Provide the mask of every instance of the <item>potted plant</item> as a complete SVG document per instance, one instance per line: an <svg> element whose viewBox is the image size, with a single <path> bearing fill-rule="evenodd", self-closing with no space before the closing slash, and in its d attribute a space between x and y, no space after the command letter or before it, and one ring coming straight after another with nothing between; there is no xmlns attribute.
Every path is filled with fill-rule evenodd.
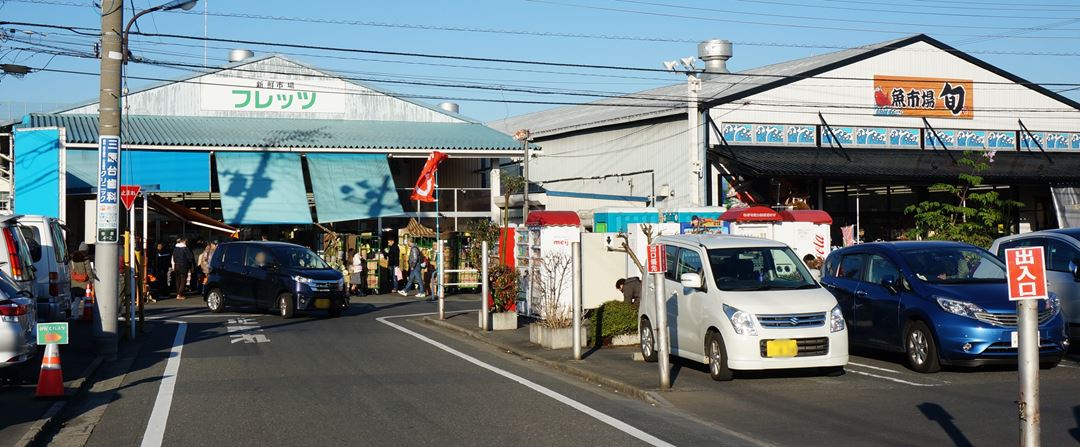
<svg viewBox="0 0 1080 447"><path fill-rule="evenodd" d="M499 263L489 269L490 295L489 300L491 324L492 330L510 330L517 329L517 321L516 302L519 287L518 274L514 269L506 265Z"/></svg>
<svg viewBox="0 0 1080 447"><path fill-rule="evenodd" d="M596 346L610 345L615 346L635 346L640 343L637 325L638 309L636 305L617 300L612 300L604 303L591 314L589 320Z"/></svg>
<svg viewBox="0 0 1080 447"><path fill-rule="evenodd" d="M573 347L572 308L571 300L568 299L573 285L572 276L573 263L569 255L564 253L552 253L538 261L535 267L533 279L530 283L533 288L533 308L539 310L539 319L530 326L530 341L550 349L564 349ZM582 327L580 339L583 347L587 335Z"/></svg>

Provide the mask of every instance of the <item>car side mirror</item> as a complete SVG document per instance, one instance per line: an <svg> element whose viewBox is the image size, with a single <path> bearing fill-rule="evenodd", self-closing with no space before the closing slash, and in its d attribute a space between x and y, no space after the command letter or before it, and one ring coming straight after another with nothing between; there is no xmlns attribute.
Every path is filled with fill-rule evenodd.
<svg viewBox="0 0 1080 447"><path fill-rule="evenodd" d="M900 289L900 281L894 276L889 275L885 277L881 280L880 285L887 289L892 293L895 294L899 293Z"/></svg>
<svg viewBox="0 0 1080 447"><path fill-rule="evenodd" d="M1069 269L1073 276L1075 282L1080 282L1080 258L1074 258L1069 264Z"/></svg>
<svg viewBox="0 0 1080 447"><path fill-rule="evenodd" d="M693 289L702 289L702 279L700 274L696 273L683 273L680 278L680 282L683 287Z"/></svg>

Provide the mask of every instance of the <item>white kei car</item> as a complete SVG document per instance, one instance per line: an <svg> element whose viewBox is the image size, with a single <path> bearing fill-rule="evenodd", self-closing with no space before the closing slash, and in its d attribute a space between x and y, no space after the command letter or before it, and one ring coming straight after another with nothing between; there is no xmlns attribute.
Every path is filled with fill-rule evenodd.
<svg viewBox="0 0 1080 447"><path fill-rule="evenodd" d="M733 371L802 368L820 368L830 375L840 375L848 361L848 335L845 321L835 298L815 281L804 264L786 244L768 239L722 235L680 235L660 237L656 242L665 246L667 266L664 283L670 350L672 354L709 365L710 375L714 380L725 381L733 378ZM642 354L647 361L656 361L655 292L645 290L639 310L639 330Z"/></svg>

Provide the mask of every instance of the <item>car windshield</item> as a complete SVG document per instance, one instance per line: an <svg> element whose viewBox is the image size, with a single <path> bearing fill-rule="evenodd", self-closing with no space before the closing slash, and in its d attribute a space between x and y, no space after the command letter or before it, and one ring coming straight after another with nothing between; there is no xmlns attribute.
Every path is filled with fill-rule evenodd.
<svg viewBox="0 0 1080 447"><path fill-rule="evenodd" d="M750 291L774 289L793 289L814 288L819 287L804 265L789 248L763 247L759 248L744 248L712 249L708 250L709 260L718 289L728 291Z"/></svg>
<svg viewBox="0 0 1080 447"><path fill-rule="evenodd" d="M1006 282L1005 268L1001 261L983 250L972 247L937 247L935 248L906 250L901 252L904 259L912 270L912 274L921 281L938 284L975 283L982 282Z"/></svg>
<svg viewBox="0 0 1080 447"><path fill-rule="evenodd" d="M281 247L274 250L274 256L283 267L298 269L325 269L330 268L328 264L312 250L304 247Z"/></svg>

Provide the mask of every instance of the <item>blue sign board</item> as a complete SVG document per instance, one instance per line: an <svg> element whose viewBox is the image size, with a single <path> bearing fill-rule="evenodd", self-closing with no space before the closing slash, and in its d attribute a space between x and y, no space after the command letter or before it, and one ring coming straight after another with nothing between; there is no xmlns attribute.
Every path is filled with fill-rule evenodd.
<svg viewBox="0 0 1080 447"><path fill-rule="evenodd" d="M97 243L116 243L118 239L120 158L120 138L116 136L100 136L99 143L97 210Z"/></svg>

